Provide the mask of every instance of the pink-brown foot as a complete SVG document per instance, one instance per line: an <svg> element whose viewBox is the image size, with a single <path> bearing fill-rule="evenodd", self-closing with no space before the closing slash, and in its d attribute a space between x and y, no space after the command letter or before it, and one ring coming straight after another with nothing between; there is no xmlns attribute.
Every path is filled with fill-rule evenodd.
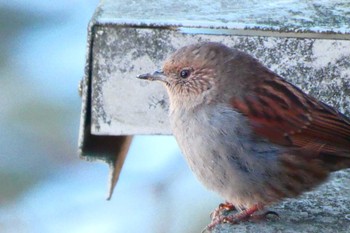
<svg viewBox="0 0 350 233"><path fill-rule="evenodd" d="M219 217L223 212L236 210L236 208L232 203L226 202L224 203L219 204L219 205L210 215L211 219L215 219Z"/></svg>
<svg viewBox="0 0 350 233"><path fill-rule="evenodd" d="M212 217L212 222L208 225L206 229L211 230L217 225L221 223L224 223L237 224L244 221L251 220L259 221L260 220L266 220L268 215L274 215L278 217L279 217L277 213L272 211L267 211L266 213L260 214L253 214L256 212L263 209L263 205L257 204L253 206L244 210L239 213L234 214L227 216L216 215L213 219Z"/></svg>

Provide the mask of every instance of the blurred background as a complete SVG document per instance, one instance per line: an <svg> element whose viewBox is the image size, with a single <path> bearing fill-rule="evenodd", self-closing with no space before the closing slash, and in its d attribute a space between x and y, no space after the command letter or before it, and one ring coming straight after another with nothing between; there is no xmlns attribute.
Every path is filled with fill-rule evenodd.
<svg viewBox="0 0 350 233"><path fill-rule="evenodd" d="M16 0L0 0L0 229L0 233L25 232L45 233L60 232L97 232L102 233L121 232L199 232L209 221L209 214L221 200L216 196L203 188L196 180L185 163L173 138L169 136L148 136L136 137L126 161L112 200L107 202L108 165L96 162L92 163L78 159L77 144L81 101L77 90L79 81L83 76L86 48L87 25L98 3L98 0L69 0L53 1L31 0L24 1Z"/></svg>

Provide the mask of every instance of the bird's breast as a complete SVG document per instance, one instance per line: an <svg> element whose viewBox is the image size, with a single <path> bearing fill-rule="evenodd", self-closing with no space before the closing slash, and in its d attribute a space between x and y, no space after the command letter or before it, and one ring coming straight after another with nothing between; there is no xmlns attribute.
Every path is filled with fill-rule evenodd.
<svg viewBox="0 0 350 233"><path fill-rule="evenodd" d="M244 189L249 186L254 184L259 177L259 173L266 173L266 166L261 166L270 160L275 163L274 157L276 153L276 149L265 143L257 142L252 142L251 131L245 120L244 116L228 106L222 105L208 106L196 108L190 110L181 108L171 109L170 116L170 120L173 132L181 150L191 169L197 176L199 180L209 188L218 192L225 196L230 195L240 190L244 193ZM268 159L264 157L264 154L268 155ZM273 167L273 163L269 164Z"/></svg>

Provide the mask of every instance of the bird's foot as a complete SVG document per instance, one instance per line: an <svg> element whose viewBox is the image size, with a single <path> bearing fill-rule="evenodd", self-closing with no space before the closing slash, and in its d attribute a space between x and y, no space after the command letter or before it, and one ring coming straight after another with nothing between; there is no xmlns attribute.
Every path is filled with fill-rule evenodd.
<svg viewBox="0 0 350 233"><path fill-rule="evenodd" d="M210 218L213 219L215 219L222 215L223 212L233 211L237 209L236 208L232 203L226 202L224 203L219 204L219 206L210 214Z"/></svg>
<svg viewBox="0 0 350 233"><path fill-rule="evenodd" d="M220 211L220 204L219 207L212 213L213 217L211 223L206 227L204 231L209 230L209 231L213 229L216 225L223 223L238 224L238 223L250 220L257 221L266 220L269 215L274 215L278 217L280 216L275 212L273 211L268 211L264 213L260 214L254 214L258 211L263 209L262 205L257 204L253 206L244 210L239 213L232 214L227 216L224 216L219 213L218 215L217 213L218 208Z"/></svg>
<svg viewBox="0 0 350 233"><path fill-rule="evenodd" d="M211 223L206 227L210 230L214 228L217 225L221 223L227 223L236 224L243 221L247 221L251 216L254 213L260 209L262 208L258 205L255 205L252 207L244 210L239 213L232 214L227 216L220 215L212 219Z"/></svg>

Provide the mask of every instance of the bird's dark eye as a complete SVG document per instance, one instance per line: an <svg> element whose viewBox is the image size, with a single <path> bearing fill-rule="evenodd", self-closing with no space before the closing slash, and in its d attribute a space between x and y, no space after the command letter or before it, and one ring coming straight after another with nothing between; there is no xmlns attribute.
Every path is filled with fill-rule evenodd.
<svg viewBox="0 0 350 233"><path fill-rule="evenodd" d="M180 71L180 77L183 78L187 78L190 74L190 70L188 69L184 69Z"/></svg>

